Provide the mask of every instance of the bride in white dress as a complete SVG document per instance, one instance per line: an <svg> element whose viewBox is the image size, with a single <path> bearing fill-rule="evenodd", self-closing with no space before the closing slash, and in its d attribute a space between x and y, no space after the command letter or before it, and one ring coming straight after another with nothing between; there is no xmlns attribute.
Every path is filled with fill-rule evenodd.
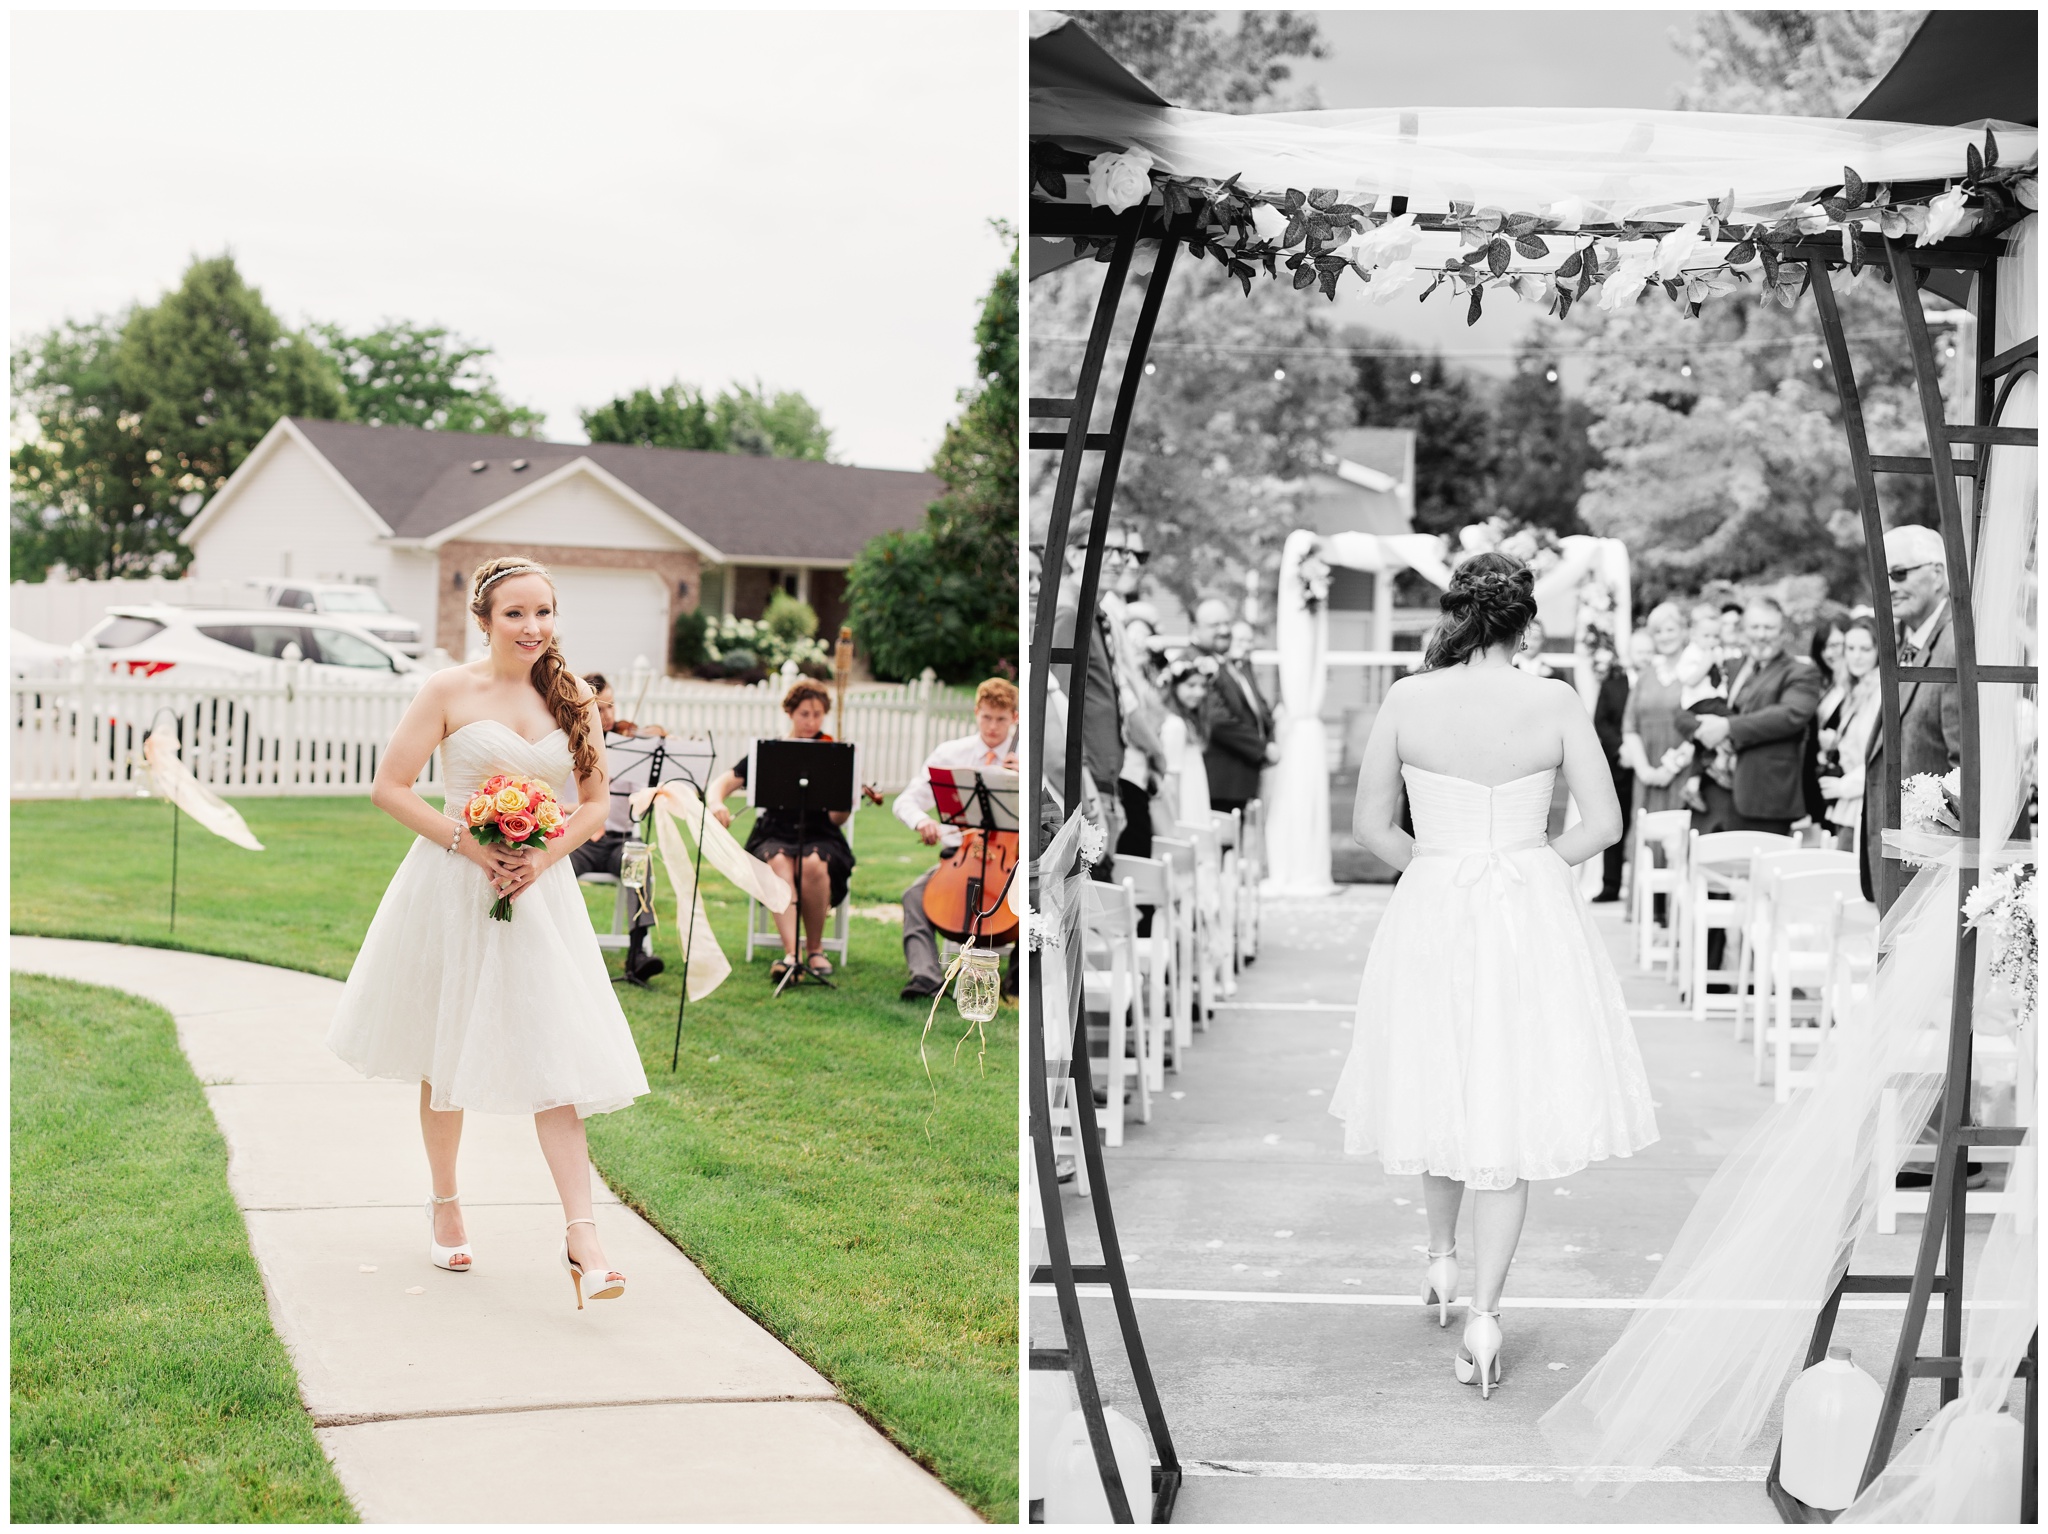
<svg viewBox="0 0 2048 1534"><path fill-rule="evenodd" d="M555 592L547 570L531 561L504 557L479 567L470 586L470 611L489 642L486 657L430 676L406 712L379 764L371 802L417 835L380 902L334 1014L327 1041L336 1054L369 1077L420 1081L420 1120L433 1183L427 1210L430 1260L447 1271L468 1272L474 1263L457 1198L456 1163L465 1110L533 1114L540 1144L561 1198L566 1226L562 1254L578 1303L623 1295L625 1276L608 1267L593 1218L584 1116L625 1107L648 1090L637 1047L609 979L568 855L604 830L608 798L597 713L587 687L569 670L555 641ZM442 752L446 804L461 806L483 780L500 772L546 781L560 797L573 771L579 800L561 835L540 849L483 846L462 822L429 805L412 786L437 746ZM487 910L499 894L513 901L510 921L491 920Z"/></svg>
<svg viewBox="0 0 2048 1534"><path fill-rule="evenodd" d="M1363 973L1352 1049L1332 1101L1352 1154L1377 1151L1388 1174L1422 1176L1430 1242L1423 1296L1444 1326L1457 1291L1456 1228L1465 1190L1473 1190L1477 1277L1455 1367L1458 1379L1489 1391L1501 1379L1499 1301L1527 1211L1528 1179L1560 1179L1608 1156L1628 1156L1657 1139L1649 1092L1619 981L1572 870L1620 838L1621 816L1600 742L1573 687L1517 669L1512 658L1536 611L1530 572L1511 557L1486 552L1461 563L1441 599L1443 613L1421 670L1390 687L1363 754L1353 836L1402 875L1381 918ZM1560 768L1583 817L1553 841L1546 835L1555 777ZM1416 833L1399 827L1404 784Z"/></svg>

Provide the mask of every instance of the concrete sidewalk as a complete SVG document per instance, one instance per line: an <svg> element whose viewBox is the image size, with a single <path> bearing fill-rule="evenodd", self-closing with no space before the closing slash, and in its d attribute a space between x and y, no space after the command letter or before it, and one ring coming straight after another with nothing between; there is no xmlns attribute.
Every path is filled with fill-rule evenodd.
<svg viewBox="0 0 2048 1534"><path fill-rule="evenodd" d="M322 1045L340 983L298 972L171 950L14 936L11 968L114 987L166 1007L229 1146L229 1180L265 1280L273 1320L297 1367L302 1398L346 1490L365 1520L399 1522L977 1522L975 1513L841 1401L832 1385L718 1293L676 1247L597 1182L595 1196L607 1255L631 1280L626 1298L578 1311L557 1255L562 1235L560 1206L528 1118L468 1114L459 1167L475 1271L453 1275L428 1263L423 1205L428 1186L413 1084L364 1081Z"/></svg>
<svg viewBox="0 0 2048 1534"><path fill-rule="evenodd" d="M1713 1171L1773 1099L1751 1080L1749 1045L1735 1045L1725 1016L1703 1024L1679 1014L1675 988L1633 969L1620 906L1595 906L1595 918L1620 972L1655 1099L1661 1139L1636 1157L1598 1162L1571 1178L1537 1184L1505 1298L1505 1381L1488 1402L1452 1378L1464 1306L1443 1331L1418 1302L1426 1241L1419 1178L1386 1176L1374 1158L1347 1158L1328 1098L1350 1047L1358 977L1389 887L1352 884L1331 900L1266 902L1262 954L1154 1100L1152 1124L1132 1125L1106 1162L1114 1211L1164 1412L1187 1473L1175 1522L1777 1522L1762 1482L1779 1434L1775 1417L1748 1450L1719 1463L1678 1465L1621 1497L1582 1497L1536 1421L1614 1342ZM1093 1296L1083 1306L1106 1395L1140 1421L1111 1305ZM1899 1336L1897 1308L1846 1308L1836 1334L1866 1370L1882 1374ZM1856 1271L1908 1271L1920 1221L1905 1218L1896 1237L1864 1236ZM1095 1260L1094 1209L1067 1189L1064 1207L1077 1261ZM1030 1335L1042 1346L1060 1335L1054 1303L1034 1291ZM1933 1412L1931 1380L1909 1393L1904 1429L1911 1432ZM1461 1218L1460 1249L1471 1253L1470 1202ZM1460 1289L1469 1296L1473 1269L1467 1256Z"/></svg>

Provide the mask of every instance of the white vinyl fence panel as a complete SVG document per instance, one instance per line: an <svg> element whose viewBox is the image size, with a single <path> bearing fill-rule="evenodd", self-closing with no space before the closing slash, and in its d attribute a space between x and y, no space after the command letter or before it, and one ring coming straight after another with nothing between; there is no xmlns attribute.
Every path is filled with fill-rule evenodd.
<svg viewBox="0 0 2048 1534"><path fill-rule="evenodd" d="M254 679L204 684L104 674L80 660L56 678L12 677L11 795L16 798L126 796L147 786L140 747L156 721L177 735L182 758L195 777L224 795L343 795L368 793L389 737L416 692L411 683L365 685L330 679L309 663L281 662ZM973 730L972 692L922 682L850 686L844 720L828 720L831 734L859 745L863 780L892 795L909 783L934 745ZM635 672L614 680L622 716L708 741L721 768L743 756L752 739L784 735L783 683L773 678L752 688L672 679ZM438 752L416 784L424 794L438 791Z"/></svg>

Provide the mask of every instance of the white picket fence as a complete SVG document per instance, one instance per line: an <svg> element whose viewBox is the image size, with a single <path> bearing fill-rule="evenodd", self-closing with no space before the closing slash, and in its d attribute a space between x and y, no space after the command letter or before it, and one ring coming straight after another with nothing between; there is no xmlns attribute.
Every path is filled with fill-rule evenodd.
<svg viewBox="0 0 2048 1534"><path fill-rule="evenodd" d="M156 722L177 735L183 760L198 779L225 795L343 795L367 793L389 737L415 692L411 685L358 685L334 681L306 662L279 662L260 678L211 685L107 676L77 659L62 678L12 677L11 795L16 798L115 797L136 793L146 782L140 747ZM892 795L910 782L934 745L973 729L973 693L926 682L851 686L844 719L827 721L832 734L859 745L863 780ZM752 687L672 680L635 671L614 681L622 712L639 723L662 723L674 734L708 739L721 766L739 758L754 738L784 735L788 723L779 706L786 684L774 678ZM439 780L438 752L417 784L430 793Z"/></svg>

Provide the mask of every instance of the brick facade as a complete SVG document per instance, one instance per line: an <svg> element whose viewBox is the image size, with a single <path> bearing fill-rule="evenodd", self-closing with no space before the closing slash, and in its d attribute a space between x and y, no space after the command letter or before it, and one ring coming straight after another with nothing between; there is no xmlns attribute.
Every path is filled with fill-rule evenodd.
<svg viewBox="0 0 2048 1534"><path fill-rule="evenodd" d="M482 542L451 542L440 547L436 617L436 643L457 659L465 653L471 619L467 607L470 578L477 567L492 559L511 556L532 560L550 568L572 567L651 570L662 576L668 593L671 625L678 614L696 609L701 592L701 558L694 550L657 551ZM678 594L686 586L687 598Z"/></svg>

